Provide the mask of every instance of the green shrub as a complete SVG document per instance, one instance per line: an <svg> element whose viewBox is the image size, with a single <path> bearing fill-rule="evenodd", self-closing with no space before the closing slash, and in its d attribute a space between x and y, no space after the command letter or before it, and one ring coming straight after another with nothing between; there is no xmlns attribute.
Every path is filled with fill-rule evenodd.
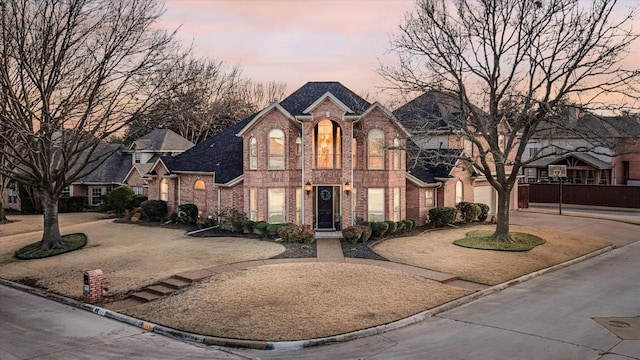
<svg viewBox="0 0 640 360"><path fill-rule="evenodd" d="M271 223L267 225L266 230L266 235L272 238L274 238L278 236L278 229L287 224L281 223L275 223L271 224Z"/></svg>
<svg viewBox="0 0 640 360"><path fill-rule="evenodd" d="M363 224L358 225L361 229L362 230L362 234L359 240L364 243L365 242L369 241L372 235L372 230L370 226L367 222L367 225L361 225Z"/></svg>
<svg viewBox="0 0 640 360"><path fill-rule="evenodd" d="M373 222L370 224L372 231L372 235L377 238L381 238L385 235L389 228L389 225L385 222Z"/></svg>
<svg viewBox="0 0 640 360"><path fill-rule="evenodd" d="M195 224L198 219L198 207L194 204L183 204L178 206L177 218L176 221L182 223L191 224Z"/></svg>
<svg viewBox="0 0 640 360"><path fill-rule="evenodd" d="M292 243L313 243L315 239L313 230L307 225L302 225L294 224L288 223L290 224L282 224L277 229L278 236L280 236L285 242Z"/></svg>
<svg viewBox="0 0 640 360"><path fill-rule="evenodd" d="M146 200L141 205L141 210L143 215L147 220L157 222L162 221L166 217L168 210L167 203L162 200Z"/></svg>
<svg viewBox="0 0 640 360"><path fill-rule="evenodd" d="M133 191L130 187L126 186L118 186L111 191L107 196L107 204L111 207L116 210L118 214L123 214L125 209L131 208L131 201L134 195Z"/></svg>
<svg viewBox="0 0 640 360"><path fill-rule="evenodd" d="M415 225L414 225L415 223L411 220L402 220L402 222L404 225L405 230L408 231L413 229Z"/></svg>
<svg viewBox="0 0 640 360"><path fill-rule="evenodd" d="M480 208L481 212L477 219L480 221L484 221L487 219L490 208L489 206L483 203L476 203L476 205Z"/></svg>
<svg viewBox="0 0 640 360"><path fill-rule="evenodd" d="M243 222L248 219L245 213L234 208L230 207L226 207L217 212L216 217L218 217L220 229L225 230L234 230L233 223L237 221Z"/></svg>
<svg viewBox="0 0 640 360"><path fill-rule="evenodd" d="M397 230L397 225L395 221L391 221L389 220L384 222L388 224L388 229L385 234L387 235L391 235L395 233Z"/></svg>
<svg viewBox="0 0 640 360"><path fill-rule="evenodd" d="M429 209L429 224L436 227L454 223L456 218L457 212L456 208L450 207L441 207L437 208Z"/></svg>
<svg viewBox="0 0 640 360"><path fill-rule="evenodd" d="M140 194L138 195L133 195L132 199L131 200L131 208L133 208L133 209L141 207L141 203L148 200L148 196Z"/></svg>
<svg viewBox="0 0 640 360"><path fill-rule="evenodd" d="M233 231L239 233L243 233L243 227L242 225L244 221L238 220L237 221L233 221L232 224Z"/></svg>
<svg viewBox="0 0 640 360"><path fill-rule="evenodd" d="M481 209L477 204L468 202L459 202L456 206L457 210L459 211L464 222L468 223L473 221L478 218L481 213Z"/></svg>
<svg viewBox="0 0 640 360"><path fill-rule="evenodd" d="M269 224L263 221L262 221L255 223L255 230L260 234L266 234L266 230Z"/></svg>
<svg viewBox="0 0 640 360"><path fill-rule="evenodd" d="M395 223L396 227L396 232L401 232L406 230L406 226L404 221L399 221Z"/></svg>
<svg viewBox="0 0 640 360"><path fill-rule="evenodd" d="M58 210L60 213L77 212L82 212L86 202L86 197L82 196L72 196L70 197L63 197L59 198L58 206Z"/></svg>
<svg viewBox="0 0 640 360"><path fill-rule="evenodd" d="M364 227L357 225L353 225L355 226L350 226L342 229L342 235L344 240L349 242L350 243L357 243L360 238L361 238L363 230L361 229Z"/></svg>
<svg viewBox="0 0 640 360"><path fill-rule="evenodd" d="M253 233L255 228L256 222L255 222L251 220L246 220L241 222L241 224L243 232L251 234Z"/></svg>

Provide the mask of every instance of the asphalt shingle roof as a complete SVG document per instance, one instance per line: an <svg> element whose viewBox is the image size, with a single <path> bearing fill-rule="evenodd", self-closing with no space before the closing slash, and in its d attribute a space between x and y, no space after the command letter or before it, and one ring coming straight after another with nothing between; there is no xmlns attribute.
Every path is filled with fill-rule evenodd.
<svg viewBox="0 0 640 360"><path fill-rule="evenodd" d="M358 115L362 113L371 106L371 104L338 82L308 82L286 98L280 102L281 106L294 116L301 115L305 115L304 111L317 100L326 93L329 92L344 104L350 108L354 112L347 115Z"/></svg>
<svg viewBox="0 0 640 360"><path fill-rule="evenodd" d="M129 149L133 150L133 149L157 152L162 152L183 151L195 146L192 142L188 140L169 129L156 129L143 136L132 143Z"/></svg>
<svg viewBox="0 0 640 360"><path fill-rule="evenodd" d="M132 159L131 154L124 153L120 148L112 154L108 159L92 172L86 176L75 182L110 184L122 183L125 177L131 168ZM92 158L97 158L102 155L112 152L122 146L117 144L100 144L93 153Z"/></svg>
<svg viewBox="0 0 640 360"><path fill-rule="evenodd" d="M257 114L253 114L247 118L235 124L191 148L183 153L173 157L169 156L163 156L162 161L171 172L183 172L187 171L200 172L215 172L215 179L216 183L223 184L235 179L243 174L243 139L235 135L248 124Z"/></svg>
<svg viewBox="0 0 640 360"><path fill-rule="evenodd" d="M453 97L437 91L428 91L392 112L398 120L407 130L413 134L418 134L430 131L450 131L454 128L458 128L460 123L460 116L461 112L459 106Z"/></svg>
<svg viewBox="0 0 640 360"><path fill-rule="evenodd" d="M451 170L453 169L459 157L461 150L457 149L421 150L418 147L413 141L407 140L407 172L425 183L433 183L437 182L436 178L449 178Z"/></svg>

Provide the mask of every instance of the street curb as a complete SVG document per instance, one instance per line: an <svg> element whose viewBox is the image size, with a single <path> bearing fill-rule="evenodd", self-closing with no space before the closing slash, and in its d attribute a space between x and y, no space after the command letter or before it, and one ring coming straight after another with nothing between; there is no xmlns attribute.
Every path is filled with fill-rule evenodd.
<svg viewBox="0 0 640 360"><path fill-rule="evenodd" d="M470 302L540 276L575 264L608 252L612 250L613 246L609 246L564 262L485 289L400 320L374 327L328 337L304 340L279 342L246 340L208 336L190 333L141 320L106 309L88 304L59 295L47 293L43 291L0 278L0 284L22 291L93 313L97 315L112 319L149 331L174 338L208 345L265 350L291 350L347 341L379 334L404 327L421 321Z"/></svg>

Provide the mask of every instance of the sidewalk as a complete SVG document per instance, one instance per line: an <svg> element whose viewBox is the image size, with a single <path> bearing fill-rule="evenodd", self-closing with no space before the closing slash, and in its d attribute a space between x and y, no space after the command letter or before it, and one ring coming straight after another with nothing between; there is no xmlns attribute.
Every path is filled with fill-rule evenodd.
<svg viewBox="0 0 640 360"><path fill-rule="evenodd" d="M562 207L562 216L569 216L591 218L610 220L632 224L640 225L640 209L615 208L590 206L581 205L563 204ZM559 204L535 203L531 203L528 208L522 209L518 209L518 211L529 212L533 212L546 214L559 215Z"/></svg>

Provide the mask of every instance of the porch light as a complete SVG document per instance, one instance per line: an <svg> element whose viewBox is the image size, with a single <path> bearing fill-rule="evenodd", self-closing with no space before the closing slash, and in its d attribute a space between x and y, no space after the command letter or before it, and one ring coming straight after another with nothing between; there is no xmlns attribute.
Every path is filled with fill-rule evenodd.
<svg viewBox="0 0 640 360"><path fill-rule="evenodd" d="M308 180L305 185L305 188L304 188L308 196L312 190L312 186L310 182Z"/></svg>
<svg viewBox="0 0 640 360"><path fill-rule="evenodd" d="M350 193L351 189L351 185L349 181L347 181L344 185L344 191L348 194Z"/></svg>

